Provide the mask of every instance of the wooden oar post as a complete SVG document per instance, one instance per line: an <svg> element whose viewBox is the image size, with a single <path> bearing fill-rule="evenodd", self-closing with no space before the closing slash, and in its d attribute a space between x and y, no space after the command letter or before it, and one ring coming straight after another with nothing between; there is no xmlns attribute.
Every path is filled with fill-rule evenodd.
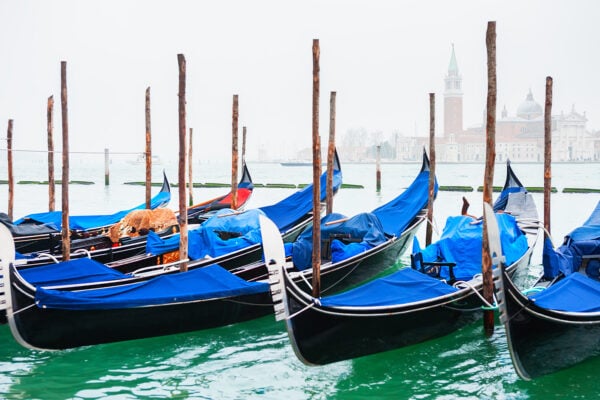
<svg viewBox="0 0 600 400"><path fill-rule="evenodd" d="M336 111L336 92L332 91L330 94L330 116L329 137L327 159L326 195L326 215L333 213L333 170L335 147L335 133Z"/></svg>
<svg viewBox="0 0 600 400"><path fill-rule="evenodd" d="M179 78L178 106L179 124L179 157L178 164L179 214L180 236L179 251L180 261L186 260L188 256L188 237L186 195L186 172L185 168L186 154L186 61L183 54L178 54ZM180 263L180 271L185 272L188 268L187 262Z"/></svg>
<svg viewBox="0 0 600 400"><path fill-rule="evenodd" d="M66 61L61 61L61 93L62 127L62 181L61 185L62 207L62 260L66 261L70 260L70 237L69 214L69 152L68 129L68 114L67 81L67 65Z"/></svg>
<svg viewBox="0 0 600 400"><path fill-rule="evenodd" d="M544 218L545 238L551 234L551 180L552 176L551 172L552 146L551 120L552 104L553 80L549 75L546 79L545 105L544 116Z"/></svg>
<svg viewBox="0 0 600 400"><path fill-rule="evenodd" d="M8 190L9 194L8 199L8 215L10 220L13 221L14 195L14 187L13 164L13 153L12 149L13 139L13 120L9 118L8 122L7 133L7 148Z"/></svg>
<svg viewBox="0 0 600 400"><path fill-rule="evenodd" d="M151 183L152 175L151 177L152 161L151 136L151 110L150 87L147 87L145 94L145 166L146 170L145 177L145 197L146 209L151 209Z"/></svg>
<svg viewBox="0 0 600 400"><path fill-rule="evenodd" d="M496 21L490 21L487 28L486 39L488 70L487 116L486 123L486 158L483 191L483 202L492 205L492 200L493 182L495 158L495 142L496 96ZM493 304L493 285L492 264L487 233L488 225L486 219L484 219L483 227L482 250L482 268L483 290L483 297L489 304ZM488 337L492 335L494 330L494 314L493 310L485 309L483 321L485 333Z"/></svg>
<svg viewBox="0 0 600 400"><path fill-rule="evenodd" d="M429 148L429 154L430 164L428 202L426 236L426 246L430 245L432 241L433 227L433 208L435 193L435 93L429 93L430 113L430 125Z"/></svg>
<svg viewBox="0 0 600 400"><path fill-rule="evenodd" d="M319 63L320 53L319 40L314 38L312 47L313 59L313 81L312 104L312 129L313 151L313 222L312 264L313 268L312 289L312 293L313 297L320 297L320 280L321 246L320 215L320 196L321 155L319 129L319 106L320 84L320 67Z"/></svg>
<svg viewBox="0 0 600 400"><path fill-rule="evenodd" d="M238 189L237 185L238 167L238 129L239 107L239 103L238 94L233 95L232 118L232 161L231 178L232 196L232 200L231 209L237 209L237 195Z"/></svg>
<svg viewBox="0 0 600 400"><path fill-rule="evenodd" d="M54 101L53 96L50 96L47 101L47 141L48 153L47 157L48 165L48 184L49 206L49 211L55 211L55 186L54 163L54 155L53 132L54 123L53 119L53 115Z"/></svg>

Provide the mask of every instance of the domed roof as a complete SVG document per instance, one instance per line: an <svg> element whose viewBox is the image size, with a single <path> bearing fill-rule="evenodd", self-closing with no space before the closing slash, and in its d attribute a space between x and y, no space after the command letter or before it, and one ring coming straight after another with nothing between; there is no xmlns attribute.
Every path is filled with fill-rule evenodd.
<svg viewBox="0 0 600 400"><path fill-rule="evenodd" d="M519 105L517 111L517 116L521 118L528 119L533 119L542 116L543 112L541 105L536 102L533 98L532 92L530 90L526 98L526 100Z"/></svg>

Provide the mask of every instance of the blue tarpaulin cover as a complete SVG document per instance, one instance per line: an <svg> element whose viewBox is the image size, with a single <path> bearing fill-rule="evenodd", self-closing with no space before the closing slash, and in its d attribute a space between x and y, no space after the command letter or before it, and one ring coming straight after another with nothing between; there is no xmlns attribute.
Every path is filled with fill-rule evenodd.
<svg viewBox="0 0 600 400"><path fill-rule="evenodd" d="M257 243L261 243L261 236L259 222L259 215L265 215L260 209L249 210L242 213L236 213L230 209L223 209L218 211L198 228L188 231L188 255L190 259L194 260L206 257L215 257L248 247ZM151 232L148 236L146 244L146 253L161 254L179 249L179 233L164 239ZM226 233L222 238L218 232ZM236 236L227 239L228 236Z"/></svg>
<svg viewBox="0 0 600 400"><path fill-rule="evenodd" d="M560 273L568 275L579 270L582 263L582 256L587 255L596 255L600 254L600 200L589 218L585 221L583 225L575 229L566 236L562 245L555 250L552 245L551 241L547 238L544 243L543 262L545 277L551 279L555 277ZM590 277L599 278L599 274L600 262L597 260L591 260L588 265L586 272Z"/></svg>
<svg viewBox="0 0 600 400"><path fill-rule="evenodd" d="M108 215L93 215L69 216L69 221L70 229L75 230L86 230L111 225L120 221L129 213L134 210L147 208L144 203L136 207L126 210L121 211ZM62 228L62 211L49 212L30 214L16 221L15 225L21 224L30 220L53 227L59 232ZM151 208L153 209L167 204L170 200L171 192L160 192L151 199Z"/></svg>
<svg viewBox="0 0 600 400"><path fill-rule="evenodd" d="M482 243L483 220L476 220L469 216L448 216L444 230L439 240L423 249L422 253L424 262L451 262L456 263L453 272L457 280L469 280L475 275L481 273ZM519 228L514 217L504 213L496 213L496 218L499 226L501 243L506 265L510 265L520 258L529 249L526 237ZM448 267L441 267L440 276L445 279L450 279Z"/></svg>
<svg viewBox="0 0 600 400"><path fill-rule="evenodd" d="M386 235L399 237L422 209L428 204L428 191L429 169L420 173L406 190L394 199L369 213L358 214L344 222L327 226L327 222L342 218L342 215L330 215L321 220L321 239L328 239L332 234L343 235L349 235L353 242L348 244L336 239L331 242L331 262L338 262L366 251L386 241ZM286 255L291 255L295 266L299 271L311 267L312 251L312 228L308 228L292 245L286 245ZM434 192L437 193L437 181Z"/></svg>
<svg viewBox="0 0 600 400"><path fill-rule="evenodd" d="M101 263L87 258L81 258L42 266L19 269L19 274L29 283L35 286L46 286L93 282L121 279L125 274L112 269Z"/></svg>
<svg viewBox="0 0 600 400"><path fill-rule="evenodd" d="M170 275L163 275L143 282L113 287L75 292L40 288L36 289L36 303L39 308L46 308L76 310L103 309L118 309L176 303L190 301L229 297L267 292L269 287L267 283L249 282L239 278L217 265L215 265Z"/></svg>
<svg viewBox="0 0 600 400"><path fill-rule="evenodd" d="M570 312L600 312L600 282L589 278L579 272L574 272L550 287L529 297L539 306L548 309Z"/></svg>
<svg viewBox="0 0 600 400"><path fill-rule="evenodd" d="M299 219L312 210L312 191L313 185L309 184L303 189L297 192L277 203L269 206L259 208L265 213L267 217L273 221L281 233L283 233L292 228ZM338 190L342 183L342 172L337 169L333 171L333 188L334 192ZM326 181L327 175L325 171L320 178L320 196L322 202L326 196Z"/></svg>
<svg viewBox="0 0 600 400"><path fill-rule="evenodd" d="M336 295L320 298L321 305L328 306L379 306L398 305L411 303L437 297L456 292L458 289L439 280L426 275L409 268L404 268L386 277L377 279L366 284L346 292Z"/></svg>
<svg viewBox="0 0 600 400"><path fill-rule="evenodd" d="M370 248L387 241L379 220L374 214L368 213L362 213L341 222L328 225L329 222L344 219L344 215L333 213L321 219L321 239L327 239L334 235L345 235L347 240L356 240L356 243L345 244L336 239L332 241L332 262L336 262L350 257L355 254L363 252ZM295 268L303 270L312 266L312 235L313 231L312 226L304 231L291 246L291 252L292 258Z"/></svg>

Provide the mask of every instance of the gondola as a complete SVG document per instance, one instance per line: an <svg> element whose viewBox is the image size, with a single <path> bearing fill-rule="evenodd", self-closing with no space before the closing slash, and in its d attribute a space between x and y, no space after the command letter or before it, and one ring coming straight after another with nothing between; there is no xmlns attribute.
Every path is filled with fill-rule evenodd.
<svg viewBox="0 0 600 400"><path fill-rule="evenodd" d="M62 230L62 210L30 214L13 222L4 214L0 214L0 222L8 228L14 238L16 251L22 254L45 251L46 252L58 252L61 248ZM145 203L129 209L124 210L108 215L91 215L69 216L69 227L72 240L98 235L120 220L133 210L146 208ZM169 202L171 197L170 185L165 173L163 173L163 183L160 191L151 200L150 208L153 209L166 206Z"/></svg>
<svg viewBox="0 0 600 400"><path fill-rule="evenodd" d="M559 248L554 249L550 239L546 237L543 253L544 274L532 288L522 292L511 279L505 268L499 268L500 279L496 281L497 297L500 313L500 320L505 328L509 351L516 371L522 379L531 380L572 366L600 353L600 284L598 280L600 273L600 201L585 223L568 234Z"/></svg>
<svg viewBox="0 0 600 400"><path fill-rule="evenodd" d="M449 218L446 228L440 239L421 252L413 254L414 266L406 267L339 294L316 298L302 290L284 266L276 265L271 269L272 280L271 287L277 318L285 321L290 341L297 357L304 363L310 365L323 365L407 346L448 334L481 316L483 302L479 299L482 288L481 269L482 221L466 215ZM537 211L531 196L516 177L508 163L506 183L495 205L498 220L502 225L502 246L510 255L510 272L528 264L538 233ZM432 261L426 256L434 251L438 254ZM475 265L480 273L472 269Z"/></svg>
<svg viewBox="0 0 600 400"><path fill-rule="evenodd" d="M85 257L94 259L102 263L109 263L136 256L145 255L147 236L143 234L132 236L124 236L115 241L106 234L102 233L89 237L72 239L71 244L71 259ZM188 207L188 224L201 224L219 210L230 208L233 195L229 193ZM22 256L22 263L27 266L35 266L55 262L60 262L62 258L60 241L48 251L39 251ZM238 184L237 209L242 211L251 197L254 186L247 167L244 163L242 176ZM168 238L179 231L179 225L175 222L154 234L162 238Z"/></svg>
<svg viewBox="0 0 600 400"><path fill-rule="evenodd" d="M244 279L242 270L235 274L216 264L207 265L202 268L192 267L186 272L167 271L125 275L92 260L82 259L78 268L69 268L68 263L62 263L63 272L72 278L68 285L66 278L60 279L58 269L53 271L54 281L33 283L31 271L47 268L41 267L23 271L18 270L11 261L2 259L4 271L0 272L4 278L6 312L12 333L16 340L25 347L43 349L59 349L162 335L221 326L273 313L273 304L267 278L261 279ZM270 243L276 240L283 244L279 226L270 221L270 229L263 229L266 212L258 211L260 230L263 243ZM274 250L268 245L264 247L266 260L276 259L277 265L286 262L282 246ZM416 209L407 226L407 236L414 235L414 221L422 221L427 200ZM362 266L359 261L378 254L379 249L368 254L352 256L354 262L346 265L345 275ZM430 173L423 170L413 184L428 192L427 179L422 178ZM306 279L307 272L298 271L295 278L299 282ZM331 263L331 268L339 273L339 263ZM85 277L75 271L89 271ZM406 191L414 194L414 186ZM407 202L399 202L405 207Z"/></svg>

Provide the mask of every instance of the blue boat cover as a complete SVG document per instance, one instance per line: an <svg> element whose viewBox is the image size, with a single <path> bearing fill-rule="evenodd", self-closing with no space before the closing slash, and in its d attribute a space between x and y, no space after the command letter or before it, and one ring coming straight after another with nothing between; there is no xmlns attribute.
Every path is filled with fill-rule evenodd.
<svg viewBox="0 0 600 400"><path fill-rule="evenodd" d="M386 237L379 219L373 213L362 213L348 219L341 214L333 213L326 216L321 219L321 240L343 236L345 240L351 242L346 244L337 239L332 240L331 245L331 258L332 262L337 262L363 252L386 241ZM309 268L312 264L312 236L313 230L311 225L292 243L288 244L286 252L291 255L295 268L302 270ZM328 224L339 220L342 222Z"/></svg>
<svg viewBox="0 0 600 400"><path fill-rule="evenodd" d="M569 312L600 312L600 282L589 278L579 272L574 272L548 288L529 297L539 306L548 309Z"/></svg>
<svg viewBox="0 0 600 400"><path fill-rule="evenodd" d="M421 273L409 268L404 268L388 276L374 280L349 291L340 294L324 297L320 299L321 304L325 306L336 306L340 307L349 306L365 307L372 306L387 306L400 305L434 298L456 292L458 289L430 276Z"/></svg>
<svg viewBox="0 0 600 400"><path fill-rule="evenodd" d="M362 213L337 224L327 225L328 222L345 218L340 214L334 214L324 217L321 221L321 239L327 239L335 235L346 236L349 243L336 239L331 241L331 261L335 263L364 252L386 241L388 236L394 236L399 237L422 209L427 205L428 199L429 169L421 172L404 192L389 202L377 208L370 213ZM286 255L291 255L296 268L302 270L310 268L312 259L312 227L305 230L293 244L286 245ZM438 186L436 181L435 188L435 194Z"/></svg>
<svg viewBox="0 0 600 400"><path fill-rule="evenodd" d="M552 279L560 274L568 275L579 270L582 263L582 256L587 255L596 255L600 254L600 200L589 218L585 221L583 225L575 229L566 236L562 245L555 250L552 245L550 239L546 238L544 244L543 256L544 278ZM587 267L586 272L589 276L598 279L599 275L600 261L596 260L590 260Z"/></svg>
<svg viewBox="0 0 600 400"><path fill-rule="evenodd" d="M232 274L218 265L214 265L203 268L195 269L185 272L159 276L147 281L126 285L74 292L49 289L41 287L37 288L35 297L36 305L41 308L76 310L105 309L118 309L140 307L152 305L165 305L197 300L222 299L251 294L266 293L269 287L266 282L248 282Z"/></svg>
<svg viewBox="0 0 600 400"><path fill-rule="evenodd" d="M237 213L230 209L223 209L218 211L198 228L188 231L188 257L193 260L209 257L215 257L248 247L257 243L261 243L261 235L259 223L259 215L265 214L258 209L248 210L242 213ZM179 233L165 239L161 238L156 234L150 231L146 244L146 252L156 255L179 249Z"/></svg>
<svg viewBox="0 0 600 400"><path fill-rule="evenodd" d="M313 186L311 183L301 190L275 204L259 208L275 223L280 232L284 233L295 225L298 220L312 210L312 190ZM333 191L336 192L342 184L342 172L336 168L333 172ZM326 182L327 174L325 171L320 178L320 196L322 202L326 196Z"/></svg>
<svg viewBox="0 0 600 400"><path fill-rule="evenodd" d="M19 273L26 281L34 286L45 286L62 285L82 283L105 281L121 279L127 275L110 268L103 264L88 258L81 258L42 266L19 269Z"/></svg>
<svg viewBox="0 0 600 400"><path fill-rule="evenodd" d="M127 214L134 210L147 208L144 203L136 207L126 210L121 211L108 215L91 215L69 216L69 224L71 230L86 230L111 225L116 223L123 219ZM59 231L62 229L62 211L47 212L30 214L16 221L15 224L16 225L32 221L52 227ZM166 205L170 201L171 193L162 191L151 199L151 207L152 209Z"/></svg>
<svg viewBox="0 0 600 400"><path fill-rule="evenodd" d="M452 262L456 264L453 270L456 280L469 280L475 275L481 273L482 243L483 220L474 220L471 216L448 216L444 230L439 240L423 249L422 253L424 262ZM514 217L505 213L495 213L499 226L502 249L505 256L506 265L510 265L520 258L529 249L526 237L519 228ZM449 267L441 267L440 276L445 279L450 279Z"/></svg>
<svg viewBox="0 0 600 400"><path fill-rule="evenodd" d="M386 234L390 236L400 237L410 223L423 208L427 206L429 194L429 171L428 169L419 173L415 179L405 191L389 202L371 211L380 221ZM434 188L434 196L437 195L438 186L436 178Z"/></svg>

